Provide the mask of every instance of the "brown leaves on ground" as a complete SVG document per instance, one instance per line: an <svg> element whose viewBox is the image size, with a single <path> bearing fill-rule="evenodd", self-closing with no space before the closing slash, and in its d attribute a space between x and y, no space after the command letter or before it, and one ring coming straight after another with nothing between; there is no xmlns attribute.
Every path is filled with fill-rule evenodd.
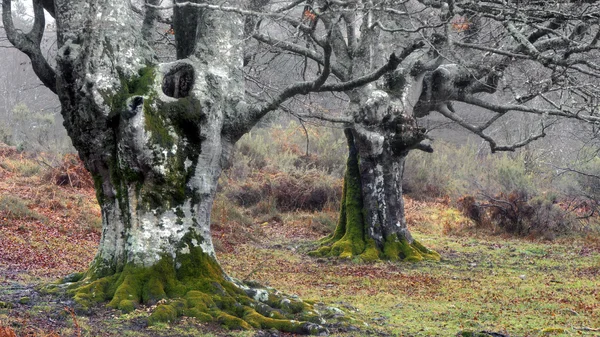
<svg viewBox="0 0 600 337"><path fill-rule="evenodd" d="M48 334L42 332L36 331L39 329L32 328L27 330L29 330L26 334L22 334L21 336L32 337L59 337L61 336L54 332L52 332ZM13 329L9 327L5 326L2 325L2 322L0 322L0 337L19 337Z"/></svg>
<svg viewBox="0 0 600 337"><path fill-rule="evenodd" d="M40 277L58 277L72 272L86 269L95 253L100 235L100 211L95 198L95 193L90 183L91 179L81 164L71 156L67 156L62 165L57 169L45 171L41 170L35 175L23 174L23 168L39 164L34 160L20 155L15 152L3 151L9 155L0 158L0 196L13 202L5 203L0 211L0 266L8 271L3 277L9 279L20 278L19 274ZM70 177L72 183L57 187L55 179L50 179L63 167ZM23 208L18 213L10 209L17 206Z"/></svg>
<svg viewBox="0 0 600 337"><path fill-rule="evenodd" d="M16 332L15 334L14 330L9 327L2 327L0 324L0 337L17 337Z"/></svg>

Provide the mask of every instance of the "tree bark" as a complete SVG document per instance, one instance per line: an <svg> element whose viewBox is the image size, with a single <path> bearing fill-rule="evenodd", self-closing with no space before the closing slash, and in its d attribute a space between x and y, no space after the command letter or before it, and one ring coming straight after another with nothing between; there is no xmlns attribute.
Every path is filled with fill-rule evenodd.
<svg viewBox="0 0 600 337"><path fill-rule="evenodd" d="M431 149L422 143L425 138L424 130L418 126L414 116L413 106L421 92L421 79L407 74L395 74L403 77L401 87L388 86L385 90L374 90L367 86L360 95L352 94L354 109L354 123L345 131L349 147L349 155L346 174L344 178L344 189L338 225L333 234L321 241L322 247L310 254L314 256L338 256L344 258L357 258L364 261L371 261L379 259L417 261L424 259L440 260L439 254L426 248L412 237L407 227L402 190L402 176L406 157L411 150L417 148L428 151Z"/></svg>
<svg viewBox="0 0 600 337"><path fill-rule="evenodd" d="M243 102L244 86L242 71L242 21L239 16L216 11L177 11L190 26L175 25L180 34L178 53L179 61L159 64L143 35L144 24L138 23L128 1L106 0L95 2L55 0L58 38L57 89L67 130L81 158L93 177L102 214L103 228L99 250L90 268L69 290L82 310L107 300L111 306L128 312L143 304L155 304L158 300L165 299L150 316L149 322L172 321L182 315L195 317L202 321L217 321L229 328L270 328L297 333L323 333L322 320L310 305L278 293L274 290L246 284L228 277L221 268L216 258L210 232L210 215L221 169L230 158L233 144L255 121L248 117L250 110ZM202 24L202 32L197 34L193 23Z"/></svg>

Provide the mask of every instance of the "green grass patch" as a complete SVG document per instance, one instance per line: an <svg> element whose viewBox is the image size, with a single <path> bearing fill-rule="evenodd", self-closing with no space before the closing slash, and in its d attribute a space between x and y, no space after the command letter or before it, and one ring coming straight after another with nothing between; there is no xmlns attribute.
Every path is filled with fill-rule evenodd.
<svg viewBox="0 0 600 337"><path fill-rule="evenodd" d="M594 331L575 330L580 327L595 329L600 328L600 305L597 288L600 278L599 273L587 273L585 277L581 277L583 271L589 270L600 262L600 251L581 253L581 243L544 243L488 237L480 238L417 233L416 238L441 254L441 262L433 263L425 261L417 264L381 262L369 265L361 265L335 260L303 258L289 250L271 250L248 245L239 246L236 254L224 254L220 259L232 275L242 277L251 271L253 278L286 292L293 292L305 299L315 299L350 310L356 319L369 323L369 328L362 327L364 332L347 334L353 336L367 335L367 329L379 330L395 336L453 336L462 331L495 331L517 336L569 336L577 334L593 336Z"/></svg>

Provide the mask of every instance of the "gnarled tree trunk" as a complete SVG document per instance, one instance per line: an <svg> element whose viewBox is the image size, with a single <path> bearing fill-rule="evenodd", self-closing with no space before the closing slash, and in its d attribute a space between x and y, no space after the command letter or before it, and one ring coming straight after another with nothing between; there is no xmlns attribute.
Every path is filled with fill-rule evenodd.
<svg viewBox="0 0 600 337"><path fill-rule="evenodd" d="M55 0L58 37L57 86L67 130L84 163L93 176L102 213L103 229L99 250L90 268L71 290L78 304L84 308L101 301L110 301L110 306L129 311L141 304L152 304L162 299L172 299L157 307L149 321L172 321L179 315L193 316L203 321L215 320L230 328L271 328L300 333L318 333L324 331L322 327L309 321L320 323L320 318L306 303L284 297L271 289L251 287L228 277L217 263L210 233L210 214L222 165L229 159L234 142L255 123L259 114L253 113L243 101L241 17L217 11L190 12L180 9L178 18L188 24L174 28L196 32L196 25L202 24L200 34L179 34L178 62L158 64L146 42L128 1L105 0L100 3Z"/></svg>
<svg viewBox="0 0 600 337"><path fill-rule="evenodd" d="M424 259L440 260L439 254L426 248L412 237L407 227L402 196L402 177L405 159L411 149L419 149L431 152L432 148L421 143L425 138L424 130L416 124L414 108L422 90L423 71L417 73L411 70L415 65L414 60L408 59L402 68L389 77L384 90L374 90L370 85L356 93L349 94L353 102L354 122L345 131L349 147L349 155L346 174L344 178L344 189L338 225L334 233L321 241L322 247L310 254L314 256L338 256L344 258L358 258L365 261L371 261L379 259L417 261ZM418 67L427 68L417 61Z"/></svg>

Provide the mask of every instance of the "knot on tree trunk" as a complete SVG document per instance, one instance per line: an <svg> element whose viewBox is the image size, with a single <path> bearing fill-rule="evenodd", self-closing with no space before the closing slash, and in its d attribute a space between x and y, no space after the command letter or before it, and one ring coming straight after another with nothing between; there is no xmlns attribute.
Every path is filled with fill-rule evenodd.
<svg viewBox="0 0 600 337"><path fill-rule="evenodd" d="M403 156L413 149L419 149L428 152L433 152L433 149L428 145L421 142L427 139L425 128L421 127L417 124L417 120L413 117L404 113L403 112L402 108L393 105L388 108L391 110L390 115L395 117L384 122L384 127L390 134L389 142L392 150L395 155Z"/></svg>
<svg viewBox="0 0 600 337"><path fill-rule="evenodd" d="M178 98L189 96L194 84L194 77L195 79L194 69L192 65L185 63L180 63L171 68L164 76L162 86L162 90L165 95L169 97Z"/></svg>

